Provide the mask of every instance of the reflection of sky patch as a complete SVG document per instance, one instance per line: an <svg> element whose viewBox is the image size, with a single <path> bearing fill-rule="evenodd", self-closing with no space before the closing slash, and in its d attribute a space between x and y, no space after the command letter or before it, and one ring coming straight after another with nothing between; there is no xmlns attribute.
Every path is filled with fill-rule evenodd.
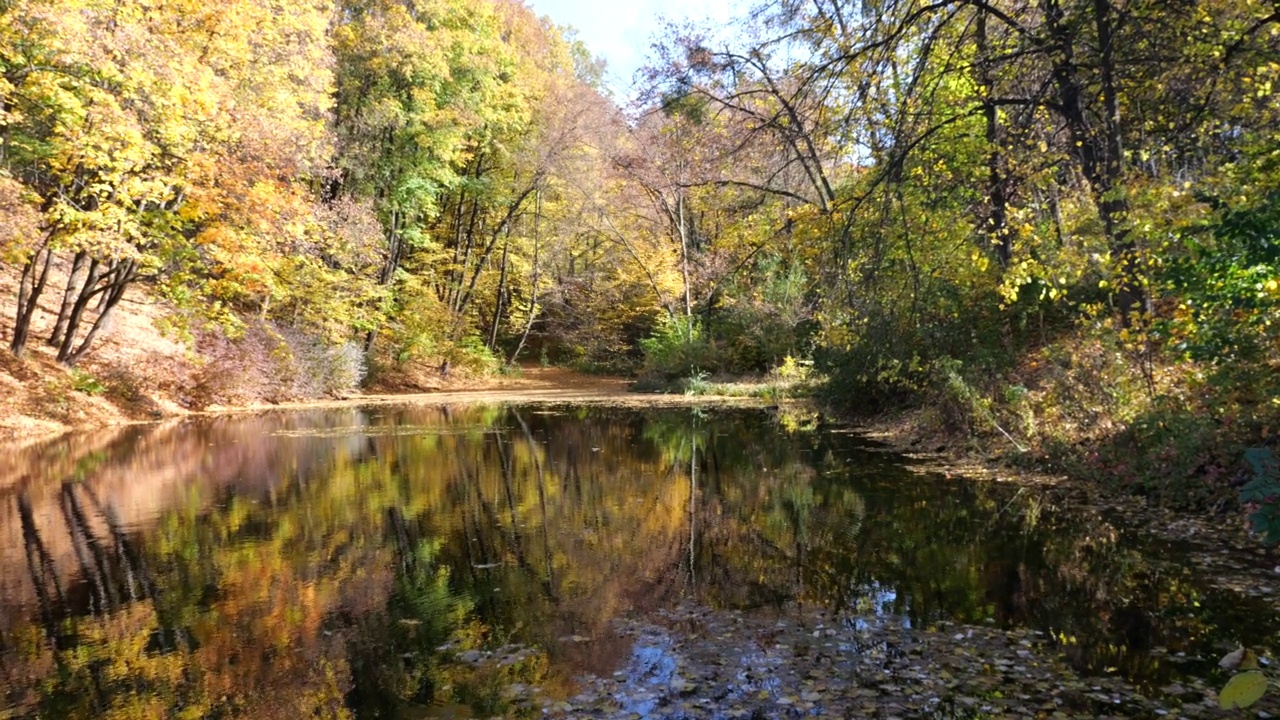
<svg viewBox="0 0 1280 720"><path fill-rule="evenodd" d="M671 685L677 678L678 661L673 652L674 644L670 637L664 634L652 634L638 639L633 647L631 659L625 671L626 681L624 691L614 698L624 710L644 718L653 717L663 690Z"/></svg>
<svg viewBox="0 0 1280 720"><path fill-rule="evenodd" d="M904 612L900 615L895 609L898 595L895 589L883 587L880 583L873 582L866 588L853 587L855 598L849 605L849 610L854 614L846 620L846 626L861 631L869 630L876 626L883 625L885 621L891 619L900 620L902 628L908 629L912 627L908 608L904 608Z"/></svg>

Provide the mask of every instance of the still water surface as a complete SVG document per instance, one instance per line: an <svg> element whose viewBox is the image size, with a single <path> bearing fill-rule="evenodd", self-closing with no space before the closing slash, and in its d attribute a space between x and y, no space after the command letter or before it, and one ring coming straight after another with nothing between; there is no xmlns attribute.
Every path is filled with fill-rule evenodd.
<svg viewBox="0 0 1280 720"><path fill-rule="evenodd" d="M275 413L115 431L109 439L71 438L19 460L23 477L0 487L0 717L301 717L350 710L358 717L395 717L432 703L503 715L503 687L520 682L570 694L575 673L615 671L630 651L611 623L691 601L712 608L755 609L800 603L838 610L851 625L874 619L919 628L941 620L1038 629L1054 636L1082 674L1119 673L1148 688L1210 672L1220 648L1241 639L1265 643L1277 638L1276 609L1208 586L1173 549L1129 537L1090 514L1044 504L1035 492L916 473L901 458L817 420L752 409L629 409L598 406L413 406ZM466 663L467 654L503 647L510 660L497 666Z"/></svg>

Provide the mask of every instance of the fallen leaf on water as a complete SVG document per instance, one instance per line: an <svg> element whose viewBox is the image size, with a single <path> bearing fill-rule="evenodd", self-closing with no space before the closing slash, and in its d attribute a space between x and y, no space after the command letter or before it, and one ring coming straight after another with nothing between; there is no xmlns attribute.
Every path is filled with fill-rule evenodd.
<svg viewBox="0 0 1280 720"><path fill-rule="evenodd" d="M1231 678L1220 694L1219 703L1222 708L1228 710L1248 707L1254 704L1265 694L1268 683L1267 677L1261 672L1256 670L1239 674Z"/></svg>

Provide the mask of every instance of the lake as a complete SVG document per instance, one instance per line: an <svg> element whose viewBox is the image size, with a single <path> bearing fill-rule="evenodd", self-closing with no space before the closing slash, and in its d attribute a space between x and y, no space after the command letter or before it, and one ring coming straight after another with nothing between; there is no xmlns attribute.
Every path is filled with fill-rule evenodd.
<svg viewBox="0 0 1280 720"><path fill-rule="evenodd" d="M1186 549L1127 532L1093 509L1062 507L1040 491L916 471L910 461L809 411L754 408L648 408L560 404L416 405L318 409L218 417L71 437L9 457L10 481L0 488L0 717L399 717L542 716L510 689L569 699L583 674L625 673L646 650L618 626L682 606L751 614L819 608L848 630L887 625L907 634L949 623L1029 631L1083 677L1116 677L1158 695L1162 687L1196 678L1218 682L1216 659L1240 641L1273 647L1280 631L1275 604L1218 588L1186 563Z"/></svg>

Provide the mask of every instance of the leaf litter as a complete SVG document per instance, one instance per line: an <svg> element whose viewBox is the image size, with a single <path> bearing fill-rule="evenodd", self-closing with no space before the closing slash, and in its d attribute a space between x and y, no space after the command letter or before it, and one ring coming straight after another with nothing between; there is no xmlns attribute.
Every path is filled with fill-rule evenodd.
<svg viewBox="0 0 1280 720"><path fill-rule="evenodd" d="M838 616L819 609L793 605L780 610L718 610L688 603L644 617L615 620L614 631L632 642L626 665L613 673L579 675L569 696L554 697L538 688L520 684L508 688L508 700L526 713L551 718L596 718L614 720L759 720L767 718L1192 718L1280 716L1280 706L1274 698L1265 698L1246 713L1223 711L1211 679L1191 679L1145 691L1118 677L1085 677L1072 669L1047 633L942 622L914 629L904 618Z"/></svg>

